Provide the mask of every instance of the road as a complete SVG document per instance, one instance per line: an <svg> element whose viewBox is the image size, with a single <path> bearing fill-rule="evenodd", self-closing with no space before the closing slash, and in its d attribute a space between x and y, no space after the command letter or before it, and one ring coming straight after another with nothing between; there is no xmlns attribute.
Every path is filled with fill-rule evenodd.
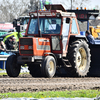
<svg viewBox="0 0 100 100"><path fill-rule="evenodd" d="M25 75L26 74L22 75L17 78L11 78L7 76L4 76L0 77L0 93L13 92L27 92L31 91L29 92L40 91L47 91L51 90L49 91L54 90L52 91L59 90L72 90L87 89L100 89L100 78L98 77L92 77L78 78L66 77L62 77L46 78L34 78L27 74Z"/></svg>

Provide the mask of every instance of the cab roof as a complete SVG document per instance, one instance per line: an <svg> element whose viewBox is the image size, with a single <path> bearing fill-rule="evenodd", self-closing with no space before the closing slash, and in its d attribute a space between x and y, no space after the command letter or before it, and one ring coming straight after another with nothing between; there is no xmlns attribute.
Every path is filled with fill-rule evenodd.
<svg viewBox="0 0 100 100"><path fill-rule="evenodd" d="M60 10L66 12L66 11L62 5L60 4L53 4L51 5L45 5L45 8L48 10Z"/></svg>
<svg viewBox="0 0 100 100"><path fill-rule="evenodd" d="M72 16L75 17L75 13L71 12L67 12L61 4L57 5L59 4L55 5L54 4L52 5L45 5L45 6L47 10L39 10L38 13L39 16L53 16L54 17L58 14L60 14L60 16L70 16L68 17ZM33 15L36 17L37 16L37 12L36 11L34 12L30 12L29 14L30 16Z"/></svg>

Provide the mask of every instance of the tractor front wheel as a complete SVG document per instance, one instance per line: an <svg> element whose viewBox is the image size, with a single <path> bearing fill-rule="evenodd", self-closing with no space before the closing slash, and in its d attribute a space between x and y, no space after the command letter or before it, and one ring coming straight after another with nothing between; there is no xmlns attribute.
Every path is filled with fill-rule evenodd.
<svg viewBox="0 0 100 100"><path fill-rule="evenodd" d="M17 77L19 75L21 67L21 65L17 64L17 56L16 55L12 55L8 57L6 64L6 71L8 75L8 76L13 77Z"/></svg>
<svg viewBox="0 0 100 100"><path fill-rule="evenodd" d="M54 76L56 71L56 62L54 57L50 56L46 56L42 63L41 72L44 77L49 77L50 78Z"/></svg>

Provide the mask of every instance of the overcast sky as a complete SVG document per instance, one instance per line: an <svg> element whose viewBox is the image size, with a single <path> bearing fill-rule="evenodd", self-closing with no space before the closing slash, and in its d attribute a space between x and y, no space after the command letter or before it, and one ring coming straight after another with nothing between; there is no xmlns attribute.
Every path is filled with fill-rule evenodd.
<svg viewBox="0 0 100 100"><path fill-rule="evenodd" d="M91 0L91 3L92 7L95 7L95 5L98 5L100 9L100 0ZM91 7L91 6L90 5L90 7Z"/></svg>
<svg viewBox="0 0 100 100"><path fill-rule="evenodd" d="M90 5L87 4L86 8L91 9L95 8L96 5L98 5L99 8L100 8L100 0L90 0L91 2L90 2ZM52 0L52 3L55 3L55 4L60 3L62 0ZM65 1L66 4L66 0L63 0L63 1ZM73 1L73 0L72 0ZM74 0L75 1L75 0Z"/></svg>
<svg viewBox="0 0 100 100"><path fill-rule="evenodd" d="M89 5L87 4L86 8L91 9L95 8L95 6L98 6L100 10L100 0L89 0L91 1ZM55 4L61 3L62 1L65 2L65 5L67 0L54 0L50 0L54 5ZM81 1L79 0L72 0L73 1ZM3 0L0 0L1 3ZM14 0L10 0L8 1L12 1ZM66 9L68 8L65 6L63 6L67 8ZM68 0L68 1L72 1L70 0ZM46 0L48 1L50 1L48 0Z"/></svg>

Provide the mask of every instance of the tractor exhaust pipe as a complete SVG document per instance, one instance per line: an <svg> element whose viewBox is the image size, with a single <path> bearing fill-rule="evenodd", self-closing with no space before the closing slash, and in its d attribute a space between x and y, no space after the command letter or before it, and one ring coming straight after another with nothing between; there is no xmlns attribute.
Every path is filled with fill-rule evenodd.
<svg viewBox="0 0 100 100"><path fill-rule="evenodd" d="M38 0L37 7L37 12L38 24L38 29L39 37L43 37L42 36L40 28L40 24L39 20L38 9L39 7L38 6L39 0Z"/></svg>

